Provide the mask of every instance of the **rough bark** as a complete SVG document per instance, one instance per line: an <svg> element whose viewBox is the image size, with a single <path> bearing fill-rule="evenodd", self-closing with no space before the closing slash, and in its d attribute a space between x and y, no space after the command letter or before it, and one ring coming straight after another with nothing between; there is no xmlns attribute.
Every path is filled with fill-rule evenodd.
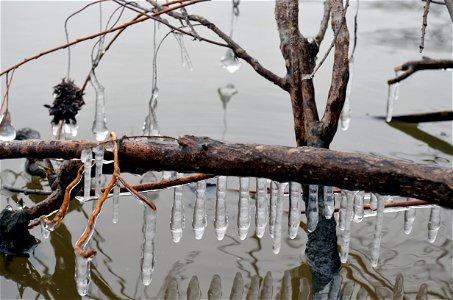
<svg viewBox="0 0 453 300"><path fill-rule="evenodd" d="M447 207L453 208L453 170L387 158L308 147L295 148L282 146L227 144L205 137L184 136L171 143L167 142L135 141L126 139L120 142L119 148L120 168L124 171L131 169L142 172L150 170L174 170L180 172L198 172L221 175L263 177L282 182L294 181L306 184L316 184L329 185L351 190L358 189L417 198ZM27 140L27 141L0 142L0 159L25 157L42 158L48 157L65 159L78 158L82 149L95 146L97 142L85 141L51 141Z"/></svg>

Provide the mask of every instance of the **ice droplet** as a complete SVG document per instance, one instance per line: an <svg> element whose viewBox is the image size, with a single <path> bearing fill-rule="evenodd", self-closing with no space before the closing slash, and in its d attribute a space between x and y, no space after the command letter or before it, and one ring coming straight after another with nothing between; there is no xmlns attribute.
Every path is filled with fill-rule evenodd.
<svg viewBox="0 0 453 300"><path fill-rule="evenodd" d="M194 231L195 239L200 240L203 236L205 230L206 224L206 206L205 201L206 183L205 179L201 181L197 182L196 199L194 210L193 221L192 225Z"/></svg>
<svg viewBox="0 0 453 300"><path fill-rule="evenodd" d="M316 185L309 185L309 198L307 204L306 214L307 218L307 228L308 232L312 232L316 229L318 222L318 186Z"/></svg>
<svg viewBox="0 0 453 300"><path fill-rule="evenodd" d="M84 202L89 200L90 199L91 179L91 170L92 154L92 150L90 149L83 149L81 152L81 162L83 163L84 167L84 194L81 202Z"/></svg>
<svg viewBox="0 0 453 300"><path fill-rule="evenodd" d="M157 216L155 211L149 207L150 206L145 205L144 214L144 222L142 230L144 235L144 240L142 250L141 273L142 277L142 281L145 286L150 285L155 264L155 247L154 240L156 233L156 220Z"/></svg>
<svg viewBox="0 0 453 300"><path fill-rule="evenodd" d="M217 195L216 202L215 218L214 225L217 239L221 241L224 237L228 226L228 218L225 199L226 198L227 178L226 176L217 176L216 197Z"/></svg>
<svg viewBox="0 0 453 300"><path fill-rule="evenodd" d="M247 236L250 225L250 202L249 185L249 181L250 181L249 177L240 177L240 195L238 207L238 232L240 240L244 240Z"/></svg>
<svg viewBox="0 0 453 300"><path fill-rule="evenodd" d="M0 140L3 141L10 141L15 139L16 135L16 131L13 125L11 120L11 116L10 112L7 110L2 114L0 122Z"/></svg>
<svg viewBox="0 0 453 300"><path fill-rule="evenodd" d="M267 195L267 183L266 179L262 178L256 178L256 192L257 190L256 199L256 213L255 217L256 229L256 234L258 238L262 238L264 234L267 223L268 198Z"/></svg>
<svg viewBox="0 0 453 300"><path fill-rule="evenodd" d="M181 240L185 224L184 207L182 189L183 191L183 186L175 186L174 189L174 199L172 208L171 213L170 226L173 242L177 243Z"/></svg>
<svg viewBox="0 0 453 300"><path fill-rule="evenodd" d="M90 258L86 258L76 253L75 256L75 272L77 291L79 295L83 297L87 294L89 288L90 280L90 263L91 259Z"/></svg>
<svg viewBox="0 0 453 300"><path fill-rule="evenodd" d="M229 49L228 49L223 57L221 57L220 64L220 66L228 71L228 72L233 73L237 71L240 67L240 63L238 59L236 58L234 53L233 50Z"/></svg>
<svg viewBox="0 0 453 300"><path fill-rule="evenodd" d="M40 222L41 228L41 232L44 239L48 239L50 235L50 231L47 224L44 220L45 219L41 219Z"/></svg>
<svg viewBox="0 0 453 300"><path fill-rule="evenodd" d="M296 182L291 182L289 186L290 191L289 194L289 203L288 228L289 239L294 239L297 235L300 224L301 214L301 200L302 202L301 185Z"/></svg>

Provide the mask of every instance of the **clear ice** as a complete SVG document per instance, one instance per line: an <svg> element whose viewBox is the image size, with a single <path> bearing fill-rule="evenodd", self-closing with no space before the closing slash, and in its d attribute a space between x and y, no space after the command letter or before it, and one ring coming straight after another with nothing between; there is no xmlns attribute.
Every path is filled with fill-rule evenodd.
<svg viewBox="0 0 453 300"><path fill-rule="evenodd" d="M331 186L324 186L324 203L323 214L326 219L330 219L332 216L335 210L335 203L334 198L333 187Z"/></svg>
<svg viewBox="0 0 453 300"><path fill-rule="evenodd" d="M279 183L278 186L278 191L276 207L276 211L275 224L273 240L273 251L274 255L279 253L281 248L282 228L282 217L283 213L284 197L285 189L288 184L289 183Z"/></svg>
<svg viewBox="0 0 453 300"><path fill-rule="evenodd" d="M228 218L226 204L226 199L227 177L225 176L217 176L216 197L216 203L215 218L214 225L216 236L218 240L222 240L224 238L226 231L228 227Z"/></svg>
<svg viewBox="0 0 453 300"><path fill-rule="evenodd" d="M93 69L90 73L91 82L95 91L96 96L95 113L95 117L92 128L92 132L93 132L97 141L104 141L109 133L106 122L105 111L105 94L104 87L100 83L97 78Z"/></svg>
<svg viewBox="0 0 453 300"><path fill-rule="evenodd" d="M84 167L84 194L82 200L82 202L90 200L91 179L91 172L92 154L92 150L90 149L83 149L81 152L81 162L83 163Z"/></svg>
<svg viewBox="0 0 453 300"><path fill-rule="evenodd" d="M288 233L290 239L294 239L297 235L300 224L301 214L301 205L302 199L301 188L301 184L292 181L289 185L289 204L288 227Z"/></svg>
<svg viewBox="0 0 453 300"><path fill-rule="evenodd" d="M364 192L362 191L355 193L354 199L353 214L353 220L355 223L359 223L362 222L364 215L364 209L363 205L364 199Z"/></svg>
<svg viewBox="0 0 453 300"><path fill-rule="evenodd" d="M144 135L151 136L156 136L160 135L159 124L158 126L157 115L157 108L159 93L159 89L155 86L152 91L152 94L149 103L149 108L148 115L146 116L142 130L142 134Z"/></svg>
<svg viewBox="0 0 453 300"><path fill-rule="evenodd" d="M346 91L346 95L342 111L340 117L340 122L342 130L345 131L349 128L351 119L351 93L353 80L354 70L354 60L353 56L352 56L349 61L349 78L347 87Z"/></svg>
<svg viewBox="0 0 453 300"><path fill-rule="evenodd" d="M275 225L277 212L277 206L278 186L278 182L272 181L270 184L271 187L270 198L269 221L269 233L271 238L274 238L275 229Z"/></svg>
<svg viewBox="0 0 453 300"><path fill-rule="evenodd" d="M240 195L238 207L238 232L240 240L244 240L247 236L250 225L250 200L249 187L250 177L240 177Z"/></svg>
<svg viewBox="0 0 453 300"><path fill-rule="evenodd" d="M405 234L410 234L412 230L413 224L415 220L416 212L415 208L413 208L409 207L404 213L404 230Z"/></svg>
<svg viewBox="0 0 453 300"><path fill-rule="evenodd" d="M375 194L374 193L370 193L370 209L374 211L375 210L377 210L377 198Z"/></svg>
<svg viewBox="0 0 453 300"><path fill-rule="evenodd" d="M0 122L0 140L3 141L10 141L15 139L16 135L16 131L13 125L11 120L11 116L10 112L7 110L2 114Z"/></svg>
<svg viewBox="0 0 453 300"><path fill-rule="evenodd" d="M388 95L387 104L386 117L386 121L389 122L391 121L394 107L394 102L398 100L399 94L399 84L397 81L397 83L389 85L388 86ZM399 72L395 72L395 76L399 76Z"/></svg>
<svg viewBox="0 0 453 300"><path fill-rule="evenodd" d="M83 297L87 294L89 288L90 280L90 258L86 258L76 253L75 256L75 269L76 285L78 294Z"/></svg>
<svg viewBox="0 0 453 300"><path fill-rule="evenodd" d="M309 196L307 204L306 214L307 220L307 228L308 232L312 232L316 229L318 222L318 186L316 185L309 185Z"/></svg>
<svg viewBox="0 0 453 300"><path fill-rule="evenodd" d="M94 150L93 151L95 156L95 193L96 197L100 198L102 195L101 189L102 187L102 175L104 151L104 147L101 145L99 145L92 149Z"/></svg>
<svg viewBox="0 0 453 300"><path fill-rule="evenodd" d="M267 180L263 178L257 178L256 181L256 211L255 218L256 230L256 234L258 238L262 238L264 234L267 223L268 198L267 195Z"/></svg>
<svg viewBox="0 0 453 300"><path fill-rule="evenodd" d="M174 199L172 208L171 213L170 226L173 242L177 243L181 240L185 223L184 207L183 198L183 186L175 186L174 189Z"/></svg>
<svg viewBox="0 0 453 300"><path fill-rule="evenodd" d="M179 45L181 52L181 58L182 66L185 67L186 67L191 71L193 70L193 66L191 60L184 42L184 37L182 34L175 32L174 35Z"/></svg>
<svg viewBox="0 0 453 300"><path fill-rule="evenodd" d="M120 187L117 185L116 184L113 188L113 211L112 222L116 224L117 222L118 224L119 216L119 205Z"/></svg>
<svg viewBox="0 0 453 300"><path fill-rule="evenodd" d="M347 202L348 204L346 192L343 192L343 191L339 194L340 200L339 219L338 224L338 228L341 230L345 230L346 218Z"/></svg>
<svg viewBox="0 0 453 300"><path fill-rule="evenodd" d="M233 73L237 71L240 67L240 63L238 59L236 59L233 50L229 49L228 48L224 56L222 57L221 58L220 62L220 66L228 71L228 72Z"/></svg>
<svg viewBox="0 0 453 300"><path fill-rule="evenodd" d="M440 215L441 209L438 205L433 205L431 208L428 225L428 240L430 243L434 243L436 239L438 231L439 231L441 222Z"/></svg>
<svg viewBox="0 0 453 300"><path fill-rule="evenodd" d="M354 191L348 191L344 190L341 192L346 194L347 204L346 208L344 225L344 229L342 237L343 240L341 248L340 258L342 263L346 263L348 258L349 253L350 237L351 232L350 231L351 224L353 216L353 206L355 195L358 193Z"/></svg>
<svg viewBox="0 0 453 300"><path fill-rule="evenodd" d="M203 236L207 222L205 197L206 189L206 181L202 180L197 182L196 196L196 200L194 208L193 220L192 224L195 237L195 239L200 240Z"/></svg>
<svg viewBox="0 0 453 300"><path fill-rule="evenodd" d="M144 235L144 238L142 250L141 273L142 281L145 286L150 285L155 264L155 246L154 241L156 233L156 220L157 216L156 211L145 205L144 214L144 222L142 230Z"/></svg>
<svg viewBox="0 0 453 300"><path fill-rule="evenodd" d="M373 267L377 267L379 259L380 251L380 247L382 235L383 221L384 213L384 209L386 201L388 198L388 196L383 196L379 194L376 195L377 199L377 213L376 218L374 238L373 240L371 252L371 263Z"/></svg>
<svg viewBox="0 0 453 300"><path fill-rule="evenodd" d="M198 277L194 275L191 279L188 286L187 293L187 299L190 300L197 300L201 299L201 290L200 290Z"/></svg>

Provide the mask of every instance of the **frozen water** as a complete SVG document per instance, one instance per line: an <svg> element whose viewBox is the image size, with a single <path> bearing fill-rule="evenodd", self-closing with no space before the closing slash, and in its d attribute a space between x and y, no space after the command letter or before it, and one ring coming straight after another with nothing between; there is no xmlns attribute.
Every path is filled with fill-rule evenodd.
<svg viewBox="0 0 453 300"><path fill-rule="evenodd" d="M181 53L181 58L182 66L185 67L186 67L191 71L193 70L193 66L191 60L184 42L184 37L182 34L175 32L174 35L180 47Z"/></svg>
<svg viewBox="0 0 453 300"><path fill-rule="evenodd" d="M216 232L216 236L218 240L222 240L224 238L228 225L228 218L225 199L226 199L227 177L225 176L218 176L217 178L216 197L217 195L216 202L216 206L214 226Z"/></svg>
<svg viewBox="0 0 453 300"><path fill-rule="evenodd" d="M282 228L282 217L283 213L284 195L285 189L288 184L289 183L279 183L278 186L278 191L276 207L276 211L275 224L273 240L273 251L274 255L279 253L281 248Z"/></svg>
<svg viewBox="0 0 453 300"><path fill-rule="evenodd" d="M354 60L353 56L352 56L349 61L349 78L347 87L346 91L346 95L342 111L340 117L340 122L342 130L345 131L349 128L350 123L351 119L351 94L353 81L354 73Z"/></svg>
<svg viewBox="0 0 453 300"><path fill-rule="evenodd" d="M233 50L229 49L228 48L224 56L222 57L221 58L220 62L220 66L228 71L228 72L233 73L237 71L240 67L240 63L238 59L236 59Z"/></svg>
<svg viewBox="0 0 453 300"><path fill-rule="evenodd" d="M112 222L114 223L118 223L119 217L119 205L120 187L117 185L116 184L113 188L113 213Z"/></svg>
<svg viewBox="0 0 453 300"><path fill-rule="evenodd" d="M142 135L156 136L160 135L159 124L158 126L157 115L157 107L159 94L159 90L156 86L155 88L153 88L151 97L149 103L149 108L148 115L146 116L142 130Z"/></svg>
<svg viewBox="0 0 453 300"><path fill-rule="evenodd" d="M97 145L93 150L95 157L95 193L96 197L100 198L102 195L101 191L102 185L103 158L104 156L104 149L102 145Z"/></svg>
<svg viewBox="0 0 453 300"><path fill-rule="evenodd" d="M242 241L246 238L250 225L250 202L249 185L249 181L250 181L249 177L240 177L240 196L238 208L238 231L239 237Z"/></svg>
<svg viewBox="0 0 453 300"><path fill-rule="evenodd" d="M301 192L302 192L300 183L295 182L291 182L289 186L289 204L288 227L288 232L290 239L294 239L297 235L300 224L301 214L301 208L302 196Z"/></svg>
<svg viewBox="0 0 453 300"><path fill-rule="evenodd" d="M362 222L364 215L364 206L363 208L364 192L362 191L358 192L357 192L354 197L353 216L353 220L355 223L359 223Z"/></svg>
<svg viewBox="0 0 453 300"><path fill-rule="evenodd" d="M332 216L335 210L335 203L334 199L333 188L330 186L324 186L324 205L323 214L326 219L330 219Z"/></svg>
<svg viewBox="0 0 453 300"><path fill-rule="evenodd" d="M82 202L87 201L90 199L91 179L91 172L92 154L92 150L90 149L83 149L81 152L81 162L83 163L84 167L84 193Z"/></svg>
<svg viewBox="0 0 453 300"><path fill-rule="evenodd" d="M11 116L10 112L7 110L2 114L0 122L0 140L3 141L10 141L15 139L16 135L16 131L13 125L11 120Z"/></svg>
<svg viewBox="0 0 453 300"><path fill-rule="evenodd" d="M269 229L270 237L274 239L275 226L277 211L277 204L278 186L278 182L272 181L270 184L271 188L270 199L269 220Z"/></svg>
<svg viewBox="0 0 453 300"><path fill-rule="evenodd" d="M181 240L185 223L184 209L183 196L182 192L183 188L182 186L175 186L174 189L174 199L172 208L171 213L170 226L173 242L177 243Z"/></svg>
<svg viewBox="0 0 453 300"><path fill-rule="evenodd" d="M203 236L205 228L207 224L206 217L206 207L205 200L206 186L206 182L207 181L204 180L197 182L196 199L194 210L193 220L192 224L194 232L195 239L200 240Z"/></svg>
<svg viewBox="0 0 453 300"><path fill-rule="evenodd" d="M233 84L230 83L226 85L226 86L218 88L218 90L217 90L223 105L223 109L225 110L231 98L239 92Z"/></svg>
<svg viewBox="0 0 453 300"><path fill-rule="evenodd" d="M316 229L318 222L318 186L316 185L309 185L309 195L306 212L307 220L307 228L308 232L312 232Z"/></svg>
<svg viewBox="0 0 453 300"><path fill-rule="evenodd" d="M101 141L105 140L109 132L107 127L105 113L105 94L104 87L100 83L97 78L93 70L90 73L91 83L95 91L96 96L95 113L95 117L92 128L92 132L94 133L96 140Z"/></svg>
<svg viewBox="0 0 453 300"><path fill-rule="evenodd" d="M75 256L75 272L77 291L79 295L83 297L87 294L90 282L90 258L86 258L76 253Z"/></svg>
<svg viewBox="0 0 453 300"><path fill-rule="evenodd" d="M428 239L430 243L434 243L436 239L438 231L439 231L441 222L440 216L440 212L441 210L439 206L435 205L434 204L431 208L430 217L429 215L428 232Z"/></svg>
<svg viewBox="0 0 453 300"><path fill-rule="evenodd" d="M268 198L267 195L267 180L263 178L256 178L256 192L257 190L256 199L256 213L255 217L256 229L256 234L258 238L262 238L264 234L267 223Z"/></svg>
<svg viewBox="0 0 453 300"><path fill-rule="evenodd" d="M349 191L343 190L342 193L346 194L347 203L345 215L344 228L343 234L342 239L343 237L343 242L341 248L340 258L342 263L346 263L348 258L349 253L350 237L351 232L350 231L351 223L353 216L353 207L354 199L357 193L357 192L353 191Z"/></svg>
<svg viewBox="0 0 453 300"><path fill-rule="evenodd" d="M376 195L377 199L377 213L376 218L374 238L373 240L371 252L371 263L373 267L377 267L379 259L380 251L380 247L382 235L383 222L384 212L384 207L386 202L388 198L388 196L383 196L378 194Z"/></svg>
<svg viewBox="0 0 453 300"><path fill-rule="evenodd" d="M156 233L156 211L155 211L145 204L144 215L144 222L142 232L143 230L144 238L142 252L141 271L142 281L145 286L150 285L155 264L155 246L154 241Z"/></svg>
<svg viewBox="0 0 453 300"><path fill-rule="evenodd" d="M404 230L405 234L409 234L411 233L414 221L415 221L416 211L414 208L410 208L410 207L405 211L404 216Z"/></svg>

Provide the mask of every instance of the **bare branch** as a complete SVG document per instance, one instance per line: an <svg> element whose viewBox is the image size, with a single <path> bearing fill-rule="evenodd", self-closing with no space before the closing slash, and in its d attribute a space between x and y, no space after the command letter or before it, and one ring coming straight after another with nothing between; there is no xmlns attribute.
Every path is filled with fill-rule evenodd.
<svg viewBox="0 0 453 300"><path fill-rule="evenodd" d="M426 0L426 3L424 7L424 11L422 19L421 38L420 44L419 49L420 47L420 53L422 53L424 48L424 43L426 30L427 24L427 18L429 11L431 0Z"/></svg>
<svg viewBox="0 0 453 300"><path fill-rule="evenodd" d="M414 73L421 70L449 69L453 68L453 60L423 59L418 61L411 61L407 62L400 66L394 68L395 71L404 71L401 75L387 81L389 85L399 82L405 79L410 76Z"/></svg>
<svg viewBox="0 0 453 300"><path fill-rule="evenodd" d="M317 35L314 39L318 46L319 48L323 40L325 35L325 33L328 27L330 16L331 7L330 6L330 0L326 0L325 2L324 0L324 12L322 20L320 26L319 31Z"/></svg>

